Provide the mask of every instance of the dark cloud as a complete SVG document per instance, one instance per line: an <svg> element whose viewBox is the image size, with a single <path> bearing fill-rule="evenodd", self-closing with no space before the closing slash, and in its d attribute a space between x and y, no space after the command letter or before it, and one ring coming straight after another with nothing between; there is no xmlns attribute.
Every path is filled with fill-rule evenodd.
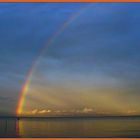
<svg viewBox="0 0 140 140"><path fill-rule="evenodd" d="M76 68L78 72L84 71L82 72L95 72L94 69L109 76L113 77L117 79L124 80L124 82L128 83L132 81L132 83L137 82L139 83L139 69L140 71L139 62L140 58L139 53L140 50L138 38L139 32L140 32L139 27L140 16L137 14L138 10L138 6L134 4L113 4L104 5L102 4L98 7L103 7L102 11L101 8L93 10L94 4L91 9L87 10L84 14L80 16L70 25L66 29L54 42L48 49L48 53L46 53L47 62L45 64L47 67L58 70L63 68L62 72L67 71L71 71L76 72ZM100 12L105 10L108 6L111 13L107 12ZM86 20L81 20L84 18Z"/></svg>

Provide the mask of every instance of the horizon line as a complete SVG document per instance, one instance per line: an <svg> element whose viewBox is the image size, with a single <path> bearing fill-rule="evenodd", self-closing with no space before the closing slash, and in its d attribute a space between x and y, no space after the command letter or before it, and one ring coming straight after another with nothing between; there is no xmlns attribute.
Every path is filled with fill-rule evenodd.
<svg viewBox="0 0 140 140"><path fill-rule="evenodd" d="M140 117L140 115L100 115L88 116L84 115L86 116L82 115L81 116L79 115L75 116L73 115L56 116L11 116L13 115L9 116L11 115L7 116L9 115L3 115L5 116L0 116L0 118L18 118L16 119L21 118L102 118L117 117Z"/></svg>

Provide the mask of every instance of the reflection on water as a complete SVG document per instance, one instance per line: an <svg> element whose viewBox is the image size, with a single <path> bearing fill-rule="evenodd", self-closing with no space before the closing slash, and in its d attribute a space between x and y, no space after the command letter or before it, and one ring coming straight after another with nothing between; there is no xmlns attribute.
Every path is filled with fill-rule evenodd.
<svg viewBox="0 0 140 140"><path fill-rule="evenodd" d="M118 117L120 118L24 118L17 120L19 119L13 118L1 118L0 121L0 137L140 137L140 118L136 117L132 118L125 118L127 117L123 118Z"/></svg>

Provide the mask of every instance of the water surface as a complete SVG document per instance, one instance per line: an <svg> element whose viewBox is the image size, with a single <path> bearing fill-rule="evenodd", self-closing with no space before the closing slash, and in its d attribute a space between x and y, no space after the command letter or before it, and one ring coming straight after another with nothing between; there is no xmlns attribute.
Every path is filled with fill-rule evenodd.
<svg viewBox="0 0 140 140"><path fill-rule="evenodd" d="M0 121L0 137L140 137L140 117L111 117L107 118L22 118L18 120L19 119L13 118L1 118Z"/></svg>

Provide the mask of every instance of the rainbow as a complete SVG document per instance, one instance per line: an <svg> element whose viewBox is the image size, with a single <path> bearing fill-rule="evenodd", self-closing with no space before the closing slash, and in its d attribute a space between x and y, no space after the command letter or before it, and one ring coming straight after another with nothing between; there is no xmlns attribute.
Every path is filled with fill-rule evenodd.
<svg viewBox="0 0 140 140"><path fill-rule="evenodd" d="M25 78L25 80L22 86L21 90L19 94L20 95L19 100L17 106L16 112L17 116L20 116L22 114L25 102L25 98L28 91L29 91L31 80L32 80L33 72L35 68L39 62L40 58L42 57L46 50L55 40L66 28L71 23L83 12L91 6L91 3L87 3L89 4L85 4L87 5L83 7L79 10L73 15L68 18L69 19L65 21L61 26L54 34L54 35L49 38L47 44L42 48L41 49L38 54L36 58L33 62L33 63L30 67Z"/></svg>

